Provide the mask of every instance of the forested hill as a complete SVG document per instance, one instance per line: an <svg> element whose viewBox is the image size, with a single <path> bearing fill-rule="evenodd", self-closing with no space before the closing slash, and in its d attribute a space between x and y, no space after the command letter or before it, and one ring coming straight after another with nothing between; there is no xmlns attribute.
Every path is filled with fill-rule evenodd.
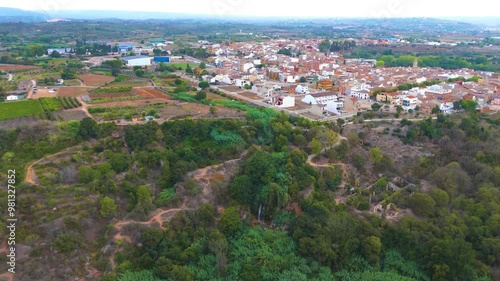
<svg viewBox="0 0 500 281"><path fill-rule="evenodd" d="M406 120L391 124L360 123L340 127L336 124L315 122L266 109L252 109L247 112L246 119L184 120L120 127L112 123L97 123L90 118L64 123L39 122L28 127L15 130L0 130L1 170L15 169L17 181L18 219L22 222L17 231L18 262L23 267L15 276L20 280L118 280L122 281L191 280L441 280L498 280L500 257L500 160L498 117L472 112L457 116L444 116L415 123ZM1 202L7 202L7 190L1 190ZM6 270L5 255L1 255L1 269ZM0 180L7 182L5 173Z"/></svg>

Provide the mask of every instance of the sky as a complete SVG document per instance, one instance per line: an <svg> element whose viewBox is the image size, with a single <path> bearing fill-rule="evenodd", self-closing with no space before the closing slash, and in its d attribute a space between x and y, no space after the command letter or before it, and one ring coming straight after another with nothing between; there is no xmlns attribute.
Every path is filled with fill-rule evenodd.
<svg viewBox="0 0 500 281"><path fill-rule="evenodd" d="M425 0L325 0L286 1L274 0L152 0L129 1L125 0L86 0L82 1L66 0L0 0L0 7L10 7L28 10L42 11L50 15L53 11L70 10L100 10L143 11L192 14L214 15L222 17L227 16L263 16L267 17L274 16L295 18L300 17L366 17L375 18L398 17L467 17L500 16L500 12L492 5L492 0L476 0L471 3L465 3L465 1Z"/></svg>

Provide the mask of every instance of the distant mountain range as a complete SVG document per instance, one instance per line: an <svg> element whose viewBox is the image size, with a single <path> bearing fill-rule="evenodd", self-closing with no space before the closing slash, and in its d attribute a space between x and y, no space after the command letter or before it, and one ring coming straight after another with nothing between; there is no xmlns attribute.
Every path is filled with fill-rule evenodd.
<svg viewBox="0 0 500 281"><path fill-rule="evenodd" d="M51 17L43 13L23 10L14 8L4 8L0 7L0 22L39 22L49 20Z"/></svg>
<svg viewBox="0 0 500 281"><path fill-rule="evenodd" d="M29 11L13 8L4 8L0 7L0 22L41 22L51 20L57 21L61 19L86 20L141 20L156 19L160 20L165 19L211 19L216 20L221 19L216 15L209 15L187 14L175 13L153 12L110 11L102 10L84 10L80 11L74 10L65 10L45 12L41 11ZM481 25L495 26L500 27L500 17L484 17L480 18L464 17L450 17L441 19L445 21L449 20ZM275 17L271 18L247 16L225 16L223 20L246 21L269 21L290 20L286 18L279 18ZM297 20L307 20L308 18L304 17L302 18L294 18ZM347 18L339 18L339 20L347 20Z"/></svg>

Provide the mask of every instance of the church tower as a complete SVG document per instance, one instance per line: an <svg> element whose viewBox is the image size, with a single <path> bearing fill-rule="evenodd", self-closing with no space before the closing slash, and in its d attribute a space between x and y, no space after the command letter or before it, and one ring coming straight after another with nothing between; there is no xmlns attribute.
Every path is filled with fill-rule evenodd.
<svg viewBox="0 0 500 281"><path fill-rule="evenodd" d="M413 68L417 68L418 66L418 60L416 57L413 63Z"/></svg>

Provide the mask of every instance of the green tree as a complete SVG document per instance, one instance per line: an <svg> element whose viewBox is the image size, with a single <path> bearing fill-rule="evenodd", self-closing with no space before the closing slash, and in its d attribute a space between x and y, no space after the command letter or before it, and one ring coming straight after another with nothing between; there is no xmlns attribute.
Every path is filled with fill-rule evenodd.
<svg viewBox="0 0 500 281"><path fill-rule="evenodd" d="M219 223L219 228L223 234L229 237L242 230L242 225L240 219L239 213L235 207L229 207L222 212Z"/></svg>
<svg viewBox="0 0 500 281"><path fill-rule="evenodd" d="M83 140L87 140L96 136L97 132L97 122L91 118L87 117L86 117L81 120L78 134Z"/></svg>
<svg viewBox="0 0 500 281"><path fill-rule="evenodd" d="M9 152L5 152L2 157L2 161L5 163L9 163L10 164L15 155L15 154L16 153L12 152L7 151Z"/></svg>
<svg viewBox="0 0 500 281"><path fill-rule="evenodd" d="M100 212L101 216L105 217L109 217L115 214L116 210L117 210L117 206L112 198L106 197L105 197L100 200Z"/></svg>
<svg viewBox="0 0 500 281"><path fill-rule="evenodd" d="M383 106L377 103L373 103L371 107L373 111L377 111Z"/></svg>
<svg viewBox="0 0 500 281"><path fill-rule="evenodd" d="M206 63L205 62L201 62L199 65L200 68L202 69L206 69Z"/></svg>
<svg viewBox="0 0 500 281"><path fill-rule="evenodd" d="M303 75L302 77L300 77L299 81L300 83L304 83L308 81L307 80Z"/></svg>
<svg viewBox="0 0 500 281"><path fill-rule="evenodd" d="M210 87L209 83L206 81L201 81L200 83L199 81L198 87L202 89L205 89Z"/></svg>
<svg viewBox="0 0 500 281"><path fill-rule="evenodd" d="M478 103L476 101L472 100L462 100L460 103L461 107L465 109L466 111L470 112L474 112L478 106Z"/></svg>
<svg viewBox="0 0 500 281"><path fill-rule="evenodd" d="M410 197L408 201L409 205L414 212L418 215L426 216L430 216L434 215L436 202L430 196L424 193L416 192L410 196Z"/></svg>
<svg viewBox="0 0 500 281"><path fill-rule="evenodd" d="M380 238L375 236L370 236L366 238L365 237L364 245L364 249L365 255L370 263L379 267L381 248L382 250L382 244Z"/></svg>
<svg viewBox="0 0 500 281"><path fill-rule="evenodd" d="M208 94L204 91L198 91L195 97L195 99L200 101L206 99L207 95Z"/></svg>
<svg viewBox="0 0 500 281"><path fill-rule="evenodd" d="M375 147L371 149L370 150L370 155L371 161L375 164L377 164L381 162L383 158L383 155L380 148L379 147Z"/></svg>
<svg viewBox="0 0 500 281"><path fill-rule="evenodd" d="M322 146L320 141L318 141L315 137L310 143L312 150L312 154L317 155L319 155L320 154L322 150Z"/></svg>
<svg viewBox="0 0 500 281"><path fill-rule="evenodd" d="M55 58L60 58L61 56L61 55L58 51L54 50L50 55L50 57Z"/></svg>
<svg viewBox="0 0 500 281"><path fill-rule="evenodd" d="M92 167L88 166L81 166L78 168L78 172L77 177L79 182L82 183L88 183L92 182L95 178L95 174L96 175L95 171Z"/></svg>

